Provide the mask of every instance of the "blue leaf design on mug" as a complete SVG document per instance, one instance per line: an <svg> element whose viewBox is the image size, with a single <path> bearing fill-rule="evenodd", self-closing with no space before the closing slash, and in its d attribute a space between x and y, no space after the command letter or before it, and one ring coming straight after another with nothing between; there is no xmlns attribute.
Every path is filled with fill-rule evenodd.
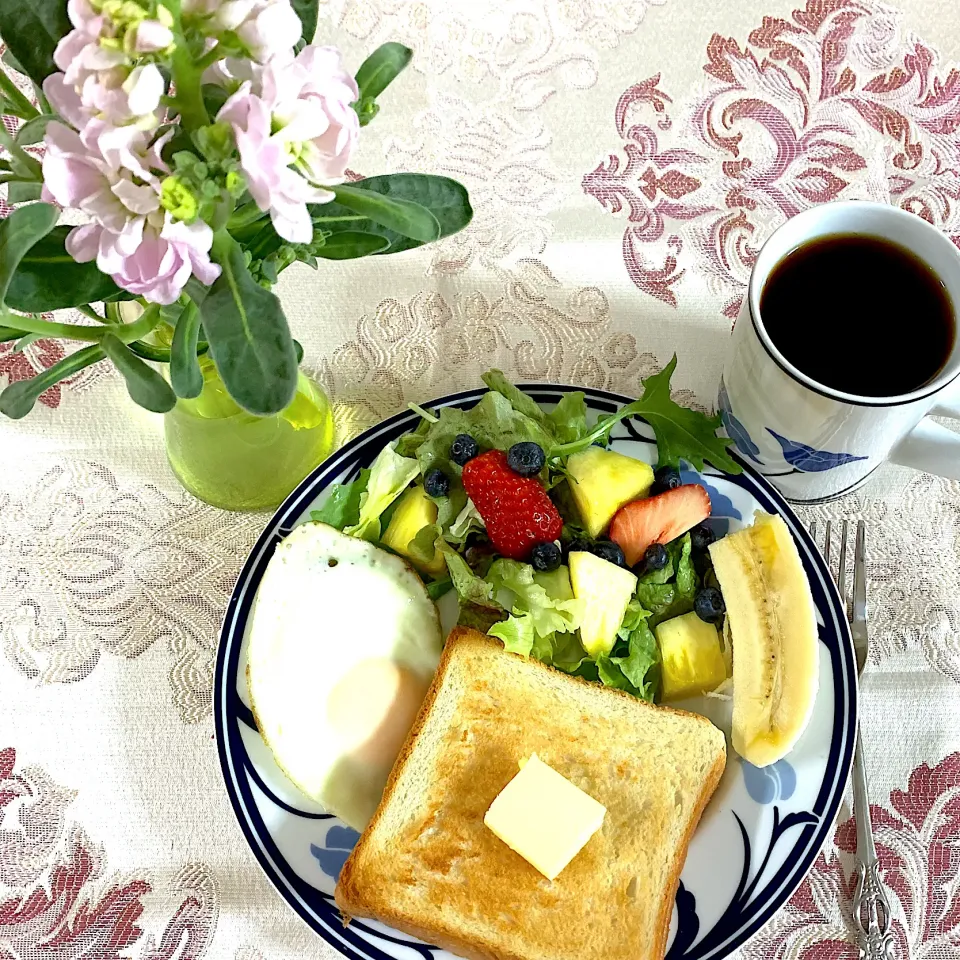
<svg viewBox="0 0 960 960"><path fill-rule="evenodd" d="M796 774L792 766L784 759L766 767L760 768L741 758L741 766L747 791L751 798L757 803L765 805L779 801L787 801L793 794L796 787Z"/></svg>
<svg viewBox="0 0 960 960"><path fill-rule="evenodd" d="M718 396L718 403L724 428L726 432L740 453L752 460L759 465L763 465L762 461L758 458L759 448L753 441L744 425L734 416L722 376L721 378Z"/></svg>
<svg viewBox="0 0 960 960"><path fill-rule="evenodd" d="M342 826L333 826L327 832L323 848L314 844L310 844L310 852L317 860L322 871L334 880L338 879L341 870L349 855L359 838L360 834L351 828Z"/></svg>
<svg viewBox="0 0 960 960"><path fill-rule="evenodd" d="M779 443L782 449L784 458L788 463L803 472L823 472L851 462L869 459L865 457L857 456L847 453L833 453L826 451L818 450L800 442L789 440L767 427L767 432L771 434Z"/></svg>

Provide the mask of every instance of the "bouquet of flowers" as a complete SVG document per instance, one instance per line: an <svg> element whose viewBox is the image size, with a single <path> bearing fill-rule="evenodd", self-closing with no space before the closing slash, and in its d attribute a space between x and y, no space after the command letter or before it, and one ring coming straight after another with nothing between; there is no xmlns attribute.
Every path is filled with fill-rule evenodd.
<svg viewBox="0 0 960 960"><path fill-rule="evenodd" d="M0 113L22 120L13 134L0 123L0 178L16 208L0 225L0 341L17 340L16 350L41 337L61 337L88 343L33 378L12 383L0 395L0 412L15 418L27 415L42 391L86 366L109 359L125 378L131 398L151 411L166 412L181 398L197 397L204 386L198 356L208 353L232 398L251 414L268 415L282 411L294 395L301 349L292 338L280 303L270 288L290 263L390 254L428 243L463 228L472 217L467 191L450 178L406 173L355 179L346 168L362 128L377 115L377 98L411 59L411 50L395 42L382 45L350 76L336 49L308 43L316 28L317 0L1 0L0 19L4 66L30 79L33 98L0 67ZM76 307L95 323L56 323L41 314ZM143 313L131 322L123 322L119 301L138 300ZM170 364L166 378L146 360ZM74 225L58 225L57 204Z"/></svg>

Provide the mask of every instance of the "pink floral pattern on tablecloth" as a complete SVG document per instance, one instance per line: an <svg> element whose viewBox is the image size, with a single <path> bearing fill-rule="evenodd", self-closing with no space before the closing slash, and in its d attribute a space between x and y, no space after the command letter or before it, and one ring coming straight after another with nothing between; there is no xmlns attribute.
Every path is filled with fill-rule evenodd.
<svg viewBox="0 0 960 960"><path fill-rule="evenodd" d="M960 753L954 753L935 765L923 764L911 773L905 790L893 790L888 806L874 804L871 808L882 876L890 897L897 956L914 960L944 960L960 956ZM853 857L856 847L856 822L852 817L837 828L834 847L822 853L792 900L742 952L747 960L857 960L851 905L856 878Z"/></svg>
<svg viewBox="0 0 960 960"><path fill-rule="evenodd" d="M685 275L694 269L722 299L725 314L734 319L760 244L778 224L809 206L837 199L869 199L893 203L935 224L960 243L960 70L942 64L933 48L903 29L901 12L877 3L854 0L810 0L788 18L765 16L744 42L716 33L707 44L703 91L676 109L658 74L632 85L619 99L614 112L615 129L624 142L621 155L613 154L583 178L583 191L626 221L622 246L627 273L640 290L676 308Z"/></svg>
<svg viewBox="0 0 960 960"><path fill-rule="evenodd" d="M66 810L75 793L56 785L42 769L29 765L16 772L16 751L10 747L0 750L0 959L29 958L119 960L135 955L143 960L196 960L206 953L216 925L219 899L213 875L204 864L191 864L182 869L169 884L159 885L166 903L164 927L157 938L140 926L146 896L156 892L158 886L147 873L123 876L106 873L106 855L102 847L92 842L79 824L68 822Z"/></svg>

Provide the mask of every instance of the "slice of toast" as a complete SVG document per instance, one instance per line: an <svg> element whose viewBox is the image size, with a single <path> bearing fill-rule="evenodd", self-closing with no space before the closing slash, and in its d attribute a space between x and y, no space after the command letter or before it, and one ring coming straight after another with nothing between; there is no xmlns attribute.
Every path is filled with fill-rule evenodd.
<svg viewBox="0 0 960 960"><path fill-rule="evenodd" d="M564 675L536 661L505 652L500 643L476 631L457 629L450 635L436 677L392 773L379 808L341 872L335 899L345 917L370 917L464 957L491 960L663 960L675 894L690 838L725 766L725 736L703 717L646 704L624 693ZM518 772L518 762L534 753L608 809L601 828L552 883L484 826L483 817L497 795Z"/></svg>

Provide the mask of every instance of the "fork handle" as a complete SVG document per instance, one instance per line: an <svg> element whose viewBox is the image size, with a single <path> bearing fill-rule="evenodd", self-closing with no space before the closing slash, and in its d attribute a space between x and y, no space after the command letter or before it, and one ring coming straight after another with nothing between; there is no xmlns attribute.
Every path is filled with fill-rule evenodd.
<svg viewBox="0 0 960 960"><path fill-rule="evenodd" d="M854 787L854 808L857 832L857 881L853 899L853 918L857 931L860 960L896 960L890 918L891 912L879 871L879 864L874 841L861 737L858 728L853 769Z"/></svg>

